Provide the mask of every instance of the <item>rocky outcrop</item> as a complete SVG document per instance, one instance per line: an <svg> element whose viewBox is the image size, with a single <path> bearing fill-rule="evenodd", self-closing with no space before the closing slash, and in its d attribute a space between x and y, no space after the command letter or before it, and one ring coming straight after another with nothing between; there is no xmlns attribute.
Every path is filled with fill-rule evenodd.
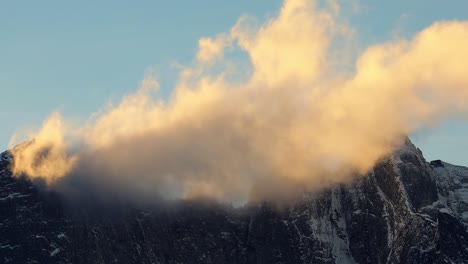
<svg viewBox="0 0 468 264"><path fill-rule="evenodd" d="M350 184L339 185L313 194L306 194L295 205L278 210L267 203L238 208L207 202L177 202L158 206L118 204L102 206L86 202L70 206L60 194L41 191L27 180L14 178L8 168L12 158L6 151L0 155L0 263L374 263L468 263L468 169L439 161L427 163L421 152L408 140L405 145L390 156L380 161L367 175Z"/></svg>

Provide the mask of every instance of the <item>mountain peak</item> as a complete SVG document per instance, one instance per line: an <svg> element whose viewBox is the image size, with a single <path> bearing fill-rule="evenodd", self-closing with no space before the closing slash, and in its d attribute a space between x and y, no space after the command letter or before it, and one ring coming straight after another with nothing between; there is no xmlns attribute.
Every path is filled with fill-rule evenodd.
<svg viewBox="0 0 468 264"><path fill-rule="evenodd" d="M381 160L366 177L361 178L350 184L338 185L310 195L285 210L279 210L263 205L235 208L192 202L183 202L168 206L153 206L137 207L126 204L106 210L96 210L90 207L68 205L61 197L46 191L41 191L25 179L12 177L8 167L13 158L9 152L0 153L0 242L0 263L105 263L117 260L122 263L451 263L464 263L468 258L468 168L453 165L440 161L426 162L420 150L409 140L386 159Z"/></svg>

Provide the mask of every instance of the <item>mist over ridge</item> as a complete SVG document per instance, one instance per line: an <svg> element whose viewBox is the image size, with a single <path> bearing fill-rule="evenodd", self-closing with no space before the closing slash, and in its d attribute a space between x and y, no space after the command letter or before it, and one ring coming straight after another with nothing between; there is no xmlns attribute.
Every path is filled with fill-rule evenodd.
<svg viewBox="0 0 468 264"><path fill-rule="evenodd" d="M340 14L340 5L331 0L324 3L305 0L285 0L278 15L257 26L249 16L242 16L229 31L210 38L201 38L193 65L181 70L178 82L170 99L166 102L152 93L160 85L150 76L143 80L139 91L124 97L116 106L108 106L92 115L86 124L78 127L55 111L45 122L42 128L31 136L32 141L12 149L14 157L13 174L42 179L51 186L59 186L68 181L83 181L143 197L161 196L171 198L209 197L223 201L241 201L286 198L300 190L316 190L337 183L344 183L366 173L381 157L390 153L404 142L404 136L453 114L465 113L468 109L468 78L466 67L468 48L468 21L447 21L434 23L409 40L397 40L371 46L356 56L344 45L336 45L352 40L355 30ZM246 52L253 70L237 80L231 80L239 71L224 54L231 50ZM356 61L349 67L348 57L356 57ZM16 143L13 137L11 147Z"/></svg>

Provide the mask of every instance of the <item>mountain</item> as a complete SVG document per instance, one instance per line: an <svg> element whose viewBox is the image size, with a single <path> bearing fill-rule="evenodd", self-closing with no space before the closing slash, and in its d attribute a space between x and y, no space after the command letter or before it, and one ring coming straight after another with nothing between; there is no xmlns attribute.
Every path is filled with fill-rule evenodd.
<svg viewBox="0 0 468 264"><path fill-rule="evenodd" d="M420 151L408 139L404 146L378 163L367 175L350 184L339 185L314 194L304 194L301 201L288 208L279 210L266 203L235 208L210 202L179 201L167 206L130 206L124 203L107 208L87 202L71 205L58 193L43 191L26 180L12 177L9 168L12 158L8 152L1 153L0 161L0 263L374 263L468 263L468 168L452 165L442 161L426 162Z"/></svg>

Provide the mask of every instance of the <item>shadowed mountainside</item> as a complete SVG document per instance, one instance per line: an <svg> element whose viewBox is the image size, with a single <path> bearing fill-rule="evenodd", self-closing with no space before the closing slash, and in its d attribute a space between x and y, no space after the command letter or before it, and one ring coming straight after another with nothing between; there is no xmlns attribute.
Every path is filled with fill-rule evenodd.
<svg viewBox="0 0 468 264"><path fill-rule="evenodd" d="M368 175L350 184L335 186L314 194L304 194L301 200L294 205L282 210L276 210L267 203L234 208L209 202L174 202L170 205L148 206L130 206L124 203L106 210L92 203L68 204L60 194L43 191L26 180L12 177L9 165L13 157L7 152L1 153L0 161L0 263L7 263L468 263L468 168L453 165L440 161L426 162L421 152L408 140L404 146L388 157L380 161Z"/></svg>

